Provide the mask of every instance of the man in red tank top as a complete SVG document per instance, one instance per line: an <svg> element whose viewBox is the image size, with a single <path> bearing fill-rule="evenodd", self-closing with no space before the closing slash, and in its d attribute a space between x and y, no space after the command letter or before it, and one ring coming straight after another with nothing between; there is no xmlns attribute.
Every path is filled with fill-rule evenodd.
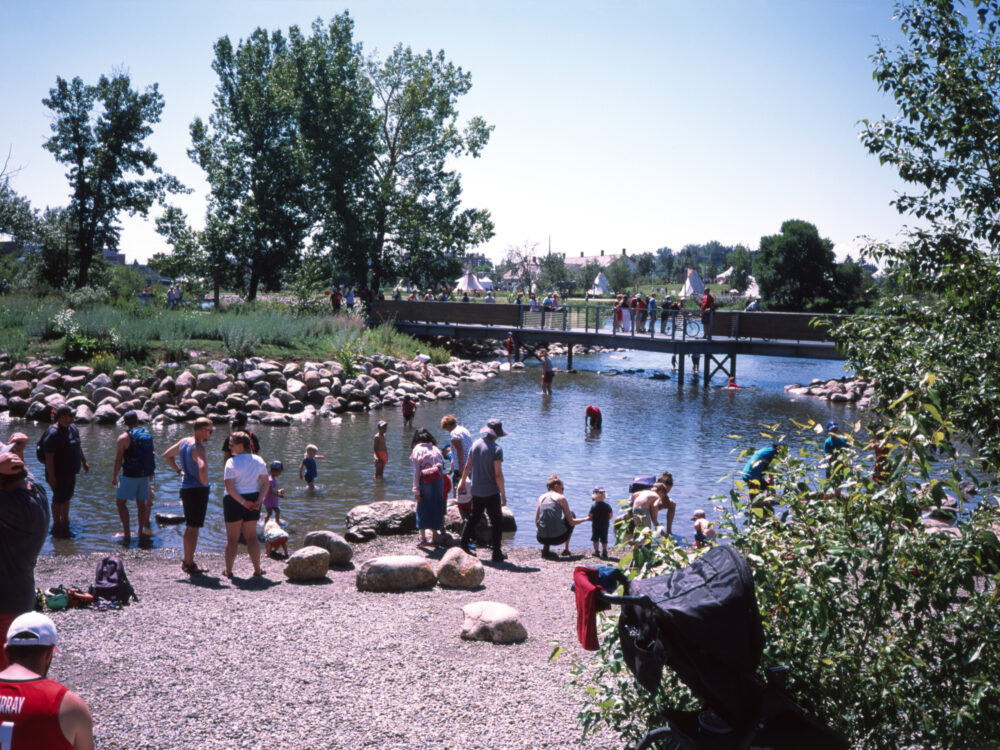
<svg viewBox="0 0 1000 750"><path fill-rule="evenodd" d="M10 665L0 673L0 748L12 750L43 748L54 750L90 750L94 748L92 718L89 710L82 698L59 683L46 678L57 643L55 624L47 617L37 612L30 612L15 618L7 633L5 650Z"/></svg>

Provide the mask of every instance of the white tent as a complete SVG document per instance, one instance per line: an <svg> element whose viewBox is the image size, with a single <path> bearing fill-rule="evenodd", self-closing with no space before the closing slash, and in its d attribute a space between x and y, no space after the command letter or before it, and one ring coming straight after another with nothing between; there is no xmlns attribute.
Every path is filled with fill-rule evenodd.
<svg viewBox="0 0 1000 750"><path fill-rule="evenodd" d="M680 295L684 298L695 296L699 297L704 294L705 287L696 269L689 268L687 272L687 277Z"/></svg>
<svg viewBox="0 0 1000 750"><path fill-rule="evenodd" d="M610 293L610 286L607 278L603 272L599 272L595 278L592 287L589 291L590 294L595 295L602 295Z"/></svg>
<svg viewBox="0 0 1000 750"><path fill-rule="evenodd" d="M455 291L461 292L480 291L484 291L484 288L475 275L470 270L461 278L456 281Z"/></svg>
<svg viewBox="0 0 1000 750"><path fill-rule="evenodd" d="M733 272L734 268L730 266L716 277L715 283L721 284L725 284L730 276Z"/></svg>
<svg viewBox="0 0 1000 750"><path fill-rule="evenodd" d="M479 283L482 285L483 289L488 291L493 289L493 283L491 279L487 276L483 276L478 279Z"/></svg>
<svg viewBox="0 0 1000 750"><path fill-rule="evenodd" d="M755 299L760 298L760 289L754 277L750 276L749 279L749 285L743 296L749 299Z"/></svg>

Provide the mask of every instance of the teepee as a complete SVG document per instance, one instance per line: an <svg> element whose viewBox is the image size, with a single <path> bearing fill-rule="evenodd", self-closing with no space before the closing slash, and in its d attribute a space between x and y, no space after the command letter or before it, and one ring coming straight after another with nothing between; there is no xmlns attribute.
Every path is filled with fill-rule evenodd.
<svg viewBox="0 0 1000 750"><path fill-rule="evenodd" d="M602 295L610 293L610 286L607 278L603 272L599 272L595 278L592 287L589 291L590 294L595 295Z"/></svg>
<svg viewBox="0 0 1000 750"><path fill-rule="evenodd" d="M484 291L484 287L480 283L475 274L468 270L464 276L456 281L455 291L462 292L477 291Z"/></svg>
<svg viewBox="0 0 1000 750"><path fill-rule="evenodd" d="M682 298L693 297L701 297L704 293L705 287L696 269L690 268L687 271L687 278L682 289L681 294Z"/></svg>

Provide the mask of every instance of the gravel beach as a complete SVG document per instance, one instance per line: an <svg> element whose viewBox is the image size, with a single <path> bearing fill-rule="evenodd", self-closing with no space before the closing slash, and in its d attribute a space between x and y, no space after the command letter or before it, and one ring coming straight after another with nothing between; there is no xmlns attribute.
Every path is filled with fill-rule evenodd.
<svg viewBox="0 0 1000 750"><path fill-rule="evenodd" d="M357 592L355 570L366 559L385 554L419 554L413 535L357 544L352 568L331 570L326 581L302 585L285 581L282 562L264 559L265 579L250 579L251 565L242 547L232 582L222 577L222 556L196 556L210 573L193 580L180 572L180 556L131 550L120 553L141 601L119 611L70 610L52 613L62 644L49 675L80 693L92 709L98 748L555 748L608 747L616 742L612 734L591 735L584 743L575 717L582 704L581 691L568 686L573 659L591 659L576 640L574 599L569 589L574 565L594 563L582 548L567 560L542 560L538 548L507 549L509 560L499 566L486 562L486 580L479 591L434 589L426 591L386 594ZM499 645L461 640L462 605L479 600L499 601L518 608L530 637L520 645ZM39 558L35 585L44 588L60 584L87 587L101 555ZM548 659L557 642L566 650L554 663Z"/></svg>

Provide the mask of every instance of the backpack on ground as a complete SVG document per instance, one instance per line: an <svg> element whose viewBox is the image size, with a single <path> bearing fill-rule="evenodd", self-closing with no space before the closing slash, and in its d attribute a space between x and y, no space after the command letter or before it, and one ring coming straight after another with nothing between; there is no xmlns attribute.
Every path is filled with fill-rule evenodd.
<svg viewBox="0 0 1000 750"><path fill-rule="evenodd" d="M124 456L122 468L122 475L131 478L152 476L155 471L155 455L152 436L146 428L142 426L129 429L130 444Z"/></svg>
<svg viewBox="0 0 1000 750"><path fill-rule="evenodd" d="M123 563L120 558L113 556L107 556L102 559L97 567L95 582L90 588L90 593L97 599L103 599L113 602L129 603L130 599L138 602L138 598L133 587L128 580Z"/></svg>

